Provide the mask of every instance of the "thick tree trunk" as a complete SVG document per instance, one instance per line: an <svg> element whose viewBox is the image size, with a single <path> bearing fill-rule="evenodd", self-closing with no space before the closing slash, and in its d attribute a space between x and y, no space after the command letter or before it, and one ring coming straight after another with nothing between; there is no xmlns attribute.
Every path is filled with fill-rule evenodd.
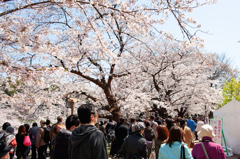
<svg viewBox="0 0 240 159"><path fill-rule="evenodd" d="M112 113L113 117L112 119L116 121L117 122L119 122L119 120L122 115L120 111L120 108L118 106L117 100L115 96L113 94L111 90L107 85L104 90L105 95L107 99L109 105L110 106L106 109Z"/></svg>

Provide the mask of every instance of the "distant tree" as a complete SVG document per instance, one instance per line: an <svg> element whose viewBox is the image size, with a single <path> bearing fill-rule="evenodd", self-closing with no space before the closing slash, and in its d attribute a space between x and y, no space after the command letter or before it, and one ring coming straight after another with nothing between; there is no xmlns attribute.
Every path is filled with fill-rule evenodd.
<svg viewBox="0 0 240 159"><path fill-rule="evenodd" d="M223 100L221 104L220 103L220 107L221 107L225 105L231 101L235 99L235 100L240 101L240 78L237 80L233 78L230 78L232 79L228 82L227 80L224 84L222 92L223 96Z"/></svg>
<svg viewBox="0 0 240 159"><path fill-rule="evenodd" d="M221 53L223 54L216 54L215 59L212 64L211 71L213 72L209 77L210 80L216 80L218 81L218 85L211 84L211 87L216 86L219 88L219 87L223 87L225 81L230 81L232 77L233 78L237 78L239 75L239 71L238 69L233 67L233 63L231 58L227 57L226 53Z"/></svg>

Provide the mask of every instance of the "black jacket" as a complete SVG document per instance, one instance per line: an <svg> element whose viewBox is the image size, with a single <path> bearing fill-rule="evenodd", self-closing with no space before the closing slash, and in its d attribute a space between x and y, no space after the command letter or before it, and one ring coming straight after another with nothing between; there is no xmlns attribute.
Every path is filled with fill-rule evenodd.
<svg viewBox="0 0 240 159"><path fill-rule="evenodd" d="M119 152L120 155L121 153L124 157L124 159L130 159L133 155L138 159L142 159L142 156L145 159L147 158L147 146L145 138L139 133L141 132L133 132L133 133L125 138L122 146Z"/></svg>
<svg viewBox="0 0 240 159"><path fill-rule="evenodd" d="M55 135L54 142L52 151L51 155L52 154L51 158L54 159L69 159L68 152L68 145L71 134L71 132L69 130L61 129L56 136Z"/></svg>
<svg viewBox="0 0 240 159"><path fill-rule="evenodd" d="M29 135L27 133L24 135L17 134L16 137L17 147L16 154L18 154L22 156L23 156L27 155L28 151L28 147L24 145L23 144L24 139L25 135Z"/></svg>
<svg viewBox="0 0 240 159"><path fill-rule="evenodd" d="M107 151L106 140L104 134L96 127L92 125L82 125L79 127L74 129L70 138L69 145L69 159L108 159Z"/></svg>
<svg viewBox="0 0 240 159"><path fill-rule="evenodd" d="M120 150L125 137L128 135L129 131L127 126L122 123L118 123L115 129L115 140L113 141L110 153L112 155L117 154L119 150Z"/></svg>

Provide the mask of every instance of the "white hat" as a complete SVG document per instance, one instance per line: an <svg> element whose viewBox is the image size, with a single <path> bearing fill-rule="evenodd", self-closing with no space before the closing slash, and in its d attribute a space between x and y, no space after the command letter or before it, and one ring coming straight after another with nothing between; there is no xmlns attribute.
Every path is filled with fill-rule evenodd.
<svg viewBox="0 0 240 159"><path fill-rule="evenodd" d="M214 138L215 136L214 132L213 134L213 130L212 126L211 126L207 124L206 124L202 126L200 131L198 132L198 136L199 138L208 137Z"/></svg>

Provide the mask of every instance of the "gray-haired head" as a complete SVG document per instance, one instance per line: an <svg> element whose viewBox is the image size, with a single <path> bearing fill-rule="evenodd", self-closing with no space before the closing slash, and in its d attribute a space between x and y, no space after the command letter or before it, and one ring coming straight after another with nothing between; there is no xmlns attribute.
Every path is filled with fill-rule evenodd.
<svg viewBox="0 0 240 159"><path fill-rule="evenodd" d="M140 132L140 131L145 129L145 126L143 122L136 122L134 126L136 132Z"/></svg>

